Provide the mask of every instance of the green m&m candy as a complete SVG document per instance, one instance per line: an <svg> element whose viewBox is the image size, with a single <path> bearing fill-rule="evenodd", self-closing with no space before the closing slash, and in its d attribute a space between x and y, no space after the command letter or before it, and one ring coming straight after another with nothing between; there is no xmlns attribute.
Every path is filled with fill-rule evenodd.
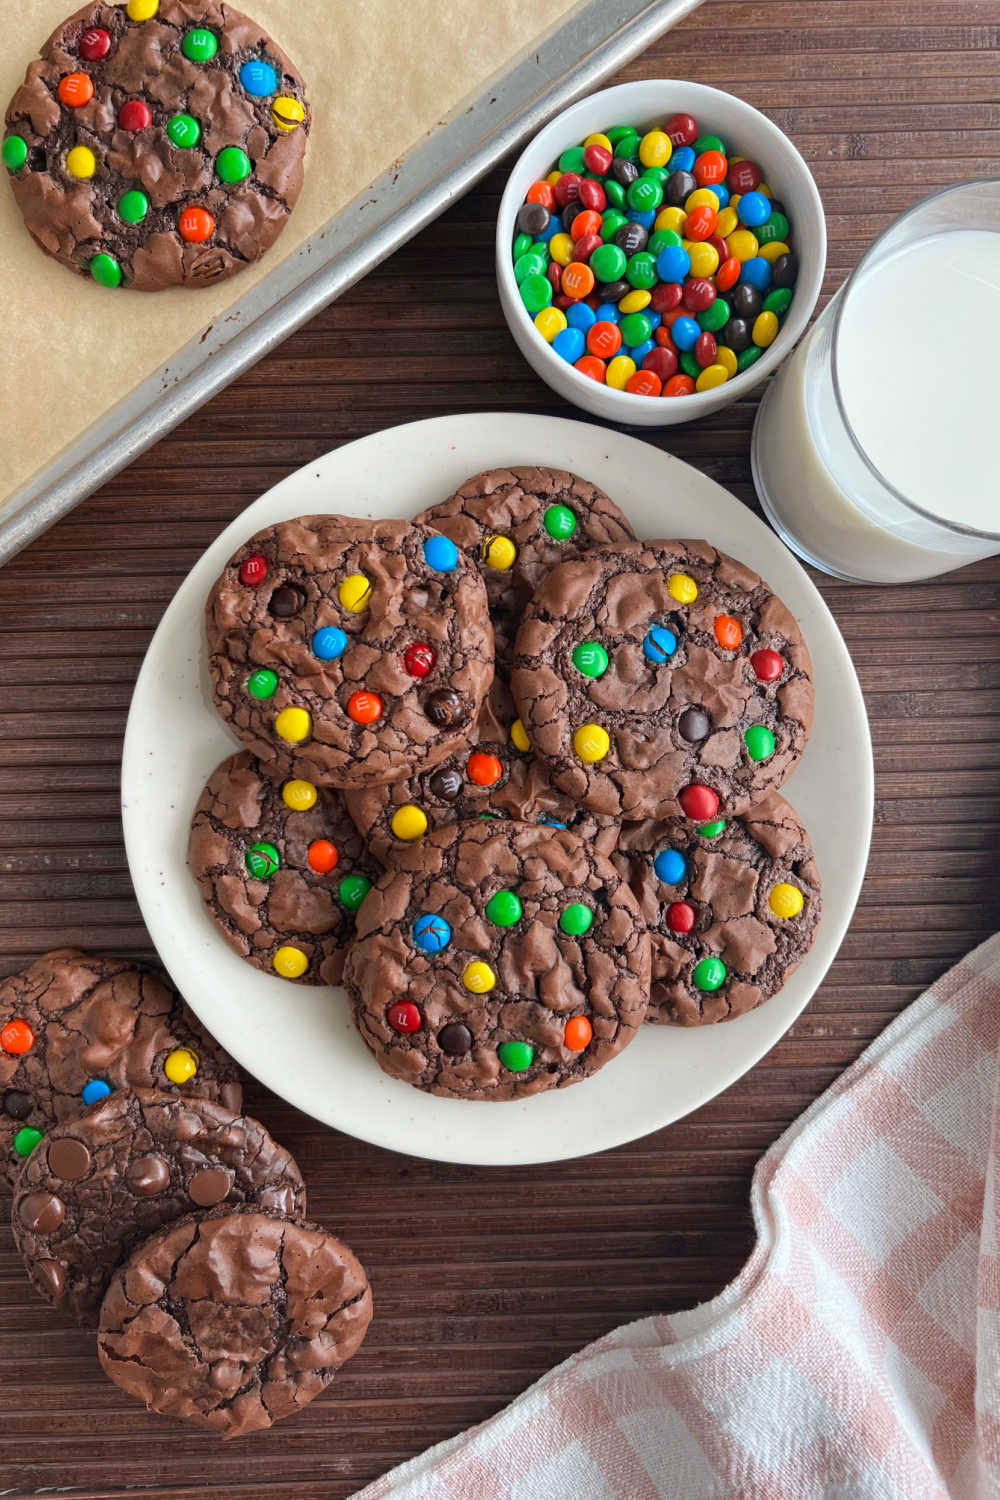
<svg viewBox="0 0 1000 1500"><path fill-rule="evenodd" d="M181 49L185 57L194 62L207 62L214 58L218 50L218 41L214 33L207 28L197 27L188 30L182 40Z"/></svg>
<svg viewBox="0 0 1000 1500"><path fill-rule="evenodd" d="M20 135L14 134L5 139L0 153L4 166L11 172L17 171L24 166L28 155L28 147L26 142Z"/></svg>
<svg viewBox="0 0 1000 1500"><path fill-rule="evenodd" d="M240 147L228 146L223 149L216 158L216 173L223 182L234 184L245 180L252 172L252 165L248 156Z"/></svg>
<svg viewBox="0 0 1000 1500"><path fill-rule="evenodd" d="M621 247L613 243L606 243L596 248L590 258L589 265L598 281L606 283L613 282L621 277L627 264L627 256Z"/></svg>
<svg viewBox="0 0 1000 1500"><path fill-rule="evenodd" d="M135 224L141 222L149 211L149 200L144 192L135 189L127 192L120 199L118 205L118 213L123 222L130 224Z"/></svg>
<svg viewBox="0 0 1000 1500"><path fill-rule="evenodd" d="M172 144L177 148L188 149L195 147L200 143L202 132L199 122L191 114L182 113L174 116L168 121L166 128L168 136Z"/></svg>
<svg viewBox="0 0 1000 1500"><path fill-rule="evenodd" d="M113 288L120 286L122 279L122 271L119 262L112 256L104 252L100 252L91 259L89 266L90 273L95 282L104 287Z"/></svg>
<svg viewBox="0 0 1000 1500"><path fill-rule="evenodd" d="M760 245L777 241L786 241L790 230L789 220L782 212L773 212L768 220L754 231Z"/></svg>
<svg viewBox="0 0 1000 1500"><path fill-rule="evenodd" d="M43 1133L34 1127L24 1126L16 1133L13 1139L13 1146L16 1153L23 1158L29 1156L43 1138Z"/></svg>
<svg viewBox="0 0 1000 1500"><path fill-rule="evenodd" d="M758 762L768 759L775 752L775 736L767 726L758 724L750 726L744 736L744 740L748 754L753 761Z"/></svg>
<svg viewBox="0 0 1000 1500"><path fill-rule="evenodd" d="M614 208L619 209L623 208L626 202L626 195L624 186L612 177L608 177L603 184L607 200Z"/></svg>
<svg viewBox="0 0 1000 1500"><path fill-rule="evenodd" d="M608 668L609 658L606 649L598 642L584 642L574 648L571 658L574 666L585 676L595 678L601 677Z"/></svg>
<svg viewBox="0 0 1000 1500"><path fill-rule="evenodd" d="M263 700L271 698L277 689L279 681L278 674L271 668L260 668L253 672L247 682L247 692L254 698Z"/></svg>
<svg viewBox="0 0 1000 1500"><path fill-rule="evenodd" d="M645 173L630 184L626 195L629 206L637 211L645 212L654 211L659 208L663 198L663 189L659 181L654 177Z"/></svg>
<svg viewBox="0 0 1000 1500"><path fill-rule="evenodd" d="M707 151L716 151L728 156L726 147L720 136L713 134L707 134L697 137L693 146L696 157Z"/></svg>
<svg viewBox="0 0 1000 1500"><path fill-rule="evenodd" d="M617 206L613 206L606 209L602 215L601 237L607 243L613 241L616 233L628 223L628 219L624 213L620 212Z"/></svg>
<svg viewBox="0 0 1000 1500"><path fill-rule="evenodd" d="M626 314L621 320L619 326L623 342L629 348L637 347L650 338L653 330L650 318L641 311Z"/></svg>
<svg viewBox="0 0 1000 1500"><path fill-rule="evenodd" d="M725 326L731 315L730 304L723 297L717 297L710 306L696 314L696 318L699 325L704 331L716 332Z"/></svg>
<svg viewBox="0 0 1000 1500"><path fill-rule="evenodd" d="M697 835L707 838L716 838L723 832L726 826L726 819L718 819L713 821L702 824L696 828Z"/></svg>
<svg viewBox="0 0 1000 1500"><path fill-rule="evenodd" d="M702 991L711 992L718 990L726 979L727 971L724 962L716 956L709 956L699 961L693 970L692 979L695 986Z"/></svg>
<svg viewBox="0 0 1000 1500"><path fill-rule="evenodd" d="M742 372L749 368L762 356L764 352L763 348L757 345L751 345L739 354L737 360L738 372Z"/></svg>
<svg viewBox="0 0 1000 1500"><path fill-rule="evenodd" d="M765 298L762 305L762 311L772 312L779 316L785 312L791 303L793 295L792 289L787 287L779 287L771 290Z"/></svg>
<svg viewBox="0 0 1000 1500"><path fill-rule="evenodd" d="M250 846L246 853L245 861L248 872L253 878L263 880L269 879L279 869L281 861L277 848L269 842L262 841Z"/></svg>
<svg viewBox="0 0 1000 1500"><path fill-rule="evenodd" d="M523 914L522 904L516 893L508 890L496 892L486 906L486 916L494 924L503 927L509 927L515 925L521 918Z"/></svg>
<svg viewBox="0 0 1000 1500"><path fill-rule="evenodd" d="M544 514L543 521L545 529L550 536L558 540L565 540L572 536L577 528L577 519L574 513L568 506L557 504L547 508Z"/></svg>
<svg viewBox="0 0 1000 1500"><path fill-rule="evenodd" d="M357 911L371 888L371 881L362 875L356 874L345 877L340 883L338 889L338 896L343 906L352 911Z"/></svg>
<svg viewBox="0 0 1000 1500"><path fill-rule="evenodd" d="M586 168L584 148L580 145L566 149L560 156L558 160L558 167L561 172L571 172L582 174Z"/></svg>
<svg viewBox="0 0 1000 1500"><path fill-rule="evenodd" d="M553 297L553 286L546 275L539 273L532 273L523 277L519 284L520 295L526 309L533 315L551 304Z"/></svg>
<svg viewBox="0 0 1000 1500"><path fill-rule="evenodd" d="M534 242L531 235L525 232L520 232L515 238L513 244L513 255L515 260L531 249Z"/></svg>
<svg viewBox="0 0 1000 1500"><path fill-rule="evenodd" d="M559 926L565 934L576 936L582 936L588 932L593 923L594 913L590 908L582 903L571 903L562 912L559 919Z"/></svg>
<svg viewBox="0 0 1000 1500"><path fill-rule="evenodd" d="M500 1044L498 1048L498 1054L501 1064L510 1071L515 1072L523 1071L530 1067L534 1059L534 1049L532 1045L523 1041L508 1041Z"/></svg>

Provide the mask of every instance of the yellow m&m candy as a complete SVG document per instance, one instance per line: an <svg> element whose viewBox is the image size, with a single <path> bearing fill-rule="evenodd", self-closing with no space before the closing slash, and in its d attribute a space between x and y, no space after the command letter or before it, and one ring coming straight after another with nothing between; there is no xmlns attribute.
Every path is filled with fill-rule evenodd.
<svg viewBox="0 0 1000 1500"><path fill-rule="evenodd" d="M372 591L371 581L364 575L360 574L350 575L343 580L338 589L338 597L341 604L344 608L352 612L359 613L368 608Z"/></svg>
<svg viewBox="0 0 1000 1500"><path fill-rule="evenodd" d="M190 1080L198 1071L198 1058L194 1052L186 1048L179 1048L171 1052L166 1058L163 1065L164 1072L168 1080L173 1084L180 1085Z"/></svg>
<svg viewBox="0 0 1000 1500"><path fill-rule="evenodd" d="M537 313L534 319L534 325L541 335L550 343L554 340L558 333L567 327L567 320L562 310L549 305Z"/></svg>
<svg viewBox="0 0 1000 1500"><path fill-rule="evenodd" d="M803 908L804 900L802 892L796 887L785 881L776 885L772 890L769 897L769 906L772 913L782 919L789 919L798 915Z"/></svg>
<svg viewBox="0 0 1000 1500"><path fill-rule="evenodd" d="M598 145L613 153L613 146L609 137L606 134L599 132L589 134L583 142L585 148L594 145Z"/></svg>
<svg viewBox="0 0 1000 1500"><path fill-rule="evenodd" d="M530 752L531 744L522 720L518 718L513 723L510 730L510 737L515 747L522 752Z"/></svg>
<svg viewBox="0 0 1000 1500"><path fill-rule="evenodd" d="M660 210L654 222L654 229L659 230L670 230L680 234L685 224L686 216L685 210L679 206L672 205Z"/></svg>
<svg viewBox="0 0 1000 1500"><path fill-rule="evenodd" d="M507 571L512 567L517 555L517 549L514 543L509 537L501 535L495 535L486 537L481 548L481 557L489 566L499 571Z"/></svg>
<svg viewBox="0 0 1000 1500"><path fill-rule="evenodd" d="M272 965L276 973L285 978L294 979L301 977L308 969L309 961L305 953L300 949L291 945L287 945L279 948L273 956Z"/></svg>
<svg viewBox="0 0 1000 1500"><path fill-rule="evenodd" d="M573 744L576 754L586 763L595 763L606 757L610 748L610 739L608 733L602 726L593 723L582 726L575 731L573 738Z"/></svg>
<svg viewBox="0 0 1000 1500"><path fill-rule="evenodd" d="M127 13L129 19L135 22L142 22L152 19L159 11L159 0L128 0Z"/></svg>
<svg viewBox="0 0 1000 1500"><path fill-rule="evenodd" d="M721 362L715 362L701 370L695 382L696 390L701 391L713 389L725 383L729 378L729 372L726 366Z"/></svg>
<svg viewBox="0 0 1000 1500"><path fill-rule="evenodd" d="M428 829L428 819L424 811L414 803L401 805L393 815L390 826L394 837L404 841L411 841L421 837Z"/></svg>
<svg viewBox="0 0 1000 1500"><path fill-rule="evenodd" d="M737 227L739 223L738 215L735 209L728 205L720 211L717 221L717 234L728 241L728 237Z"/></svg>
<svg viewBox="0 0 1000 1500"><path fill-rule="evenodd" d="M741 228L733 231L727 238L727 245L731 255L742 261L755 257L758 252L758 242L756 237L749 229Z"/></svg>
<svg viewBox="0 0 1000 1500"><path fill-rule="evenodd" d="M668 581L668 591L672 598L683 604L693 603L698 598L698 588L695 580L688 575L679 573L669 575Z"/></svg>
<svg viewBox="0 0 1000 1500"><path fill-rule="evenodd" d="M274 728L279 737L290 743L298 743L309 737L312 727L311 715L304 709L297 707L287 707L278 714L274 722Z"/></svg>
<svg viewBox="0 0 1000 1500"><path fill-rule="evenodd" d="M309 811L316 803L318 795L316 787L311 783L303 779L294 779L285 783L282 789L282 797L287 807L295 811Z"/></svg>
<svg viewBox="0 0 1000 1500"><path fill-rule="evenodd" d="M732 349L724 345L718 345L715 362L723 368L731 379L737 373L738 367L737 357Z"/></svg>
<svg viewBox="0 0 1000 1500"><path fill-rule="evenodd" d="M479 961L473 961L467 965L463 973L463 983L466 989L474 993L481 994L491 991L496 983L496 976L492 968L486 963Z"/></svg>
<svg viewBox="0 0 1000 1500"><path fill-rule="evenodd" d="M97 170L97 158L91 149L83 145L77 145L68 152L66 159L66 170L73 177L82 180L92 178Z"/></svg>
<svg viewBox="0 0 1000 1500"><path fill-rule="evenodd" d="M638 288L631 291L621 298L618 305L619 311L626 314L641 311L648 306L651 300L651 292L646 289Z"/></svg>
<svg viewBox="0 0 1000 1500"><path fill-rule="evenodd" d="M290 96L278 96L273 101L271 108L272 119L279 130L285 133L290 133L295 131L305 118L305 111L300 101Z"/></svg>

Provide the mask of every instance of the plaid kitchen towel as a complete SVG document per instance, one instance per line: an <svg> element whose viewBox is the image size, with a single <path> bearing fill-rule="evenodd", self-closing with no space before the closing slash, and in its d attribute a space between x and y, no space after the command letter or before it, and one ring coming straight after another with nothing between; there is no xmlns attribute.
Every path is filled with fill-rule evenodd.
<svg viewBox="0 0 1000 1500"><path fill-rule="evenodd" d="M1000 1251L998 1247L1000 944L999 934L974 951L906 1010L760 1160L751 1188L758 1243L742 1273L717 1298L690 1311L634 1322L595 1342L554 1369L499 1415L397 1469L363 1491L357 1500L832 1500L959 1500L1000 1495Z"/></svg>

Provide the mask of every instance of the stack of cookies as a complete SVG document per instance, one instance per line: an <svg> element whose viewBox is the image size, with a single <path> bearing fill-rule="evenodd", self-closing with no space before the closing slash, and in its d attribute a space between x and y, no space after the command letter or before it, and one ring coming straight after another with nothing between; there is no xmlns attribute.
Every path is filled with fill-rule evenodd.
<svg viewBox="0 0 1000 1500"><path fill-rule="evenodd" d="M109 1378L150 1407L230 1438L263 1428L307 1404L328 1385L336 1369L358 1350L372 1318L371 1294L363 1267L343 1244L306 1218L306 1191L298 1165L260 1123L242 1113L242 1089L236 1064L204 1031L159 974L125 960L92 958L74 950L58 950L0 983L0 1148L13 1196L12 1228L30 1280L42 1296L81 1325L98 1330L98 1355Z"/></svg>
<svg viewBox="0 0 1000 1500"><path fill-rule="evenodd" d="M594 484L565 471L530 466L481 473L408 523L316 514L277 524L251 538L229 561L207 602L208 651L215 706L246 748L215 770L195 810L188 858L209 913L246 961L290 982L345 985L359 1031L386 1073L436 1094L462 1099L516 1099L587 1078L635 1038L644 1021L690 1026L735 1018L770 998L809 949L820 917L820 885L807 833L778 790L800 759L812 722L811 661L793 615L752 570L702 541L638 540L622 510Z"/></svg>

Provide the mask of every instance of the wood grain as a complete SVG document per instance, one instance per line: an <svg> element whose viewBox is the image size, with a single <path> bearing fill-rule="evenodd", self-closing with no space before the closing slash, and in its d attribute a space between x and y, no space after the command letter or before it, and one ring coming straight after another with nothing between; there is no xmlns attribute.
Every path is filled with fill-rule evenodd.
<svg viewBox="0 0 1000 1500"><path fill-rule="evenodd" d="M872 723L877 766L876 824L870 867L855 922L821 991L787 1037L746 1077L703 1110L655 1136L593 1159L529 1170L456 1168L390 1155L328 1131L253 1086L249 1103L301 1160L316 1217L343 1233L372 1271L377 1315L367 1346L325 1399L271 1433L231 1447L147 1416L100 1377L90 1337L62 1325L27 1289L6 1228L0 1231L0 1493L26 1497L54 1487L83 1500L138 1493L146 1500L185 1500L196 1490L237 1500L341 1500L389 1466L494 1411L563 1356L624 1320L688 1306L717 1292L738 1270L753 1243L747 1189L757 1157L920 989L1000 924L1000 558L930 582L888 590L817 579L857 661ZM118 756L131 688L152 629L185 573L231 517L284 474L336 445L403 419L486 408L565 412L522 362L503 324L492 283L492 222L504 173L499 170L416 240L0 572L0 973L59 943L148 956L150 949L129 884L118 820ZM712 0L622 75L689 77L739 92L789 131L812 165L827 208L831 241L825 295L835 289L876 232L937 185L1000 172L1000 32L994 0L968 0L950 10L928 0L729 3ZM753 506L748 457L755 400L744 400L704 423L648 439L692 461Z"/></svg>

